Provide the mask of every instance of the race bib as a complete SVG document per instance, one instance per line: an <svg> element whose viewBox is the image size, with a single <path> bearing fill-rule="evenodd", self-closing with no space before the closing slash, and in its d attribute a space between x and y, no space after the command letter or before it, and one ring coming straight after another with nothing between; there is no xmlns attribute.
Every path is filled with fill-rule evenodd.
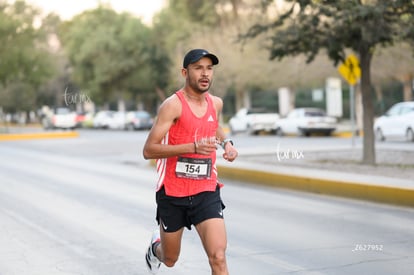
<svg viewBox="0 0 414 275"><path fill-rule="evenodd" d="M204 158L202 159L198 158L194 158L178 157L176 168L175 172L177 177L181 178L200 179L206 179L210 178L211 173L212 159L208 158Z"/></svg>

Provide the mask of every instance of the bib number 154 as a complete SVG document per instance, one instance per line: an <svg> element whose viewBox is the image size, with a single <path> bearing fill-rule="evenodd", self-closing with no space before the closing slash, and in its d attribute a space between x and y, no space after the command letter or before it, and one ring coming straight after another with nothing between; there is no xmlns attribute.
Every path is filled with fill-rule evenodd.
<svg viewBox="0 0 414 275"><path fill-rule="evenodd" d="M210 177L211 165L211 159L203 159L183 158L179 158L177 162L176 169L176 173L177 177L185 178L200 179L205 179Z"/></svg>
<svg viewBox="0 0 414 275"><path fill-rule="evenodd" d="M201 170L201 169L200 165L191 164L187 164L185 165L186 171L186 173L195 174L199 174Z"/></svg>

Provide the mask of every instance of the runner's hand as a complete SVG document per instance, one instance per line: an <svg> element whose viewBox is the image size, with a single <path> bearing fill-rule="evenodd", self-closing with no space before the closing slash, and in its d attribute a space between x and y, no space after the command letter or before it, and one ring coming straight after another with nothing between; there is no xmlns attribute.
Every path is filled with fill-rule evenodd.
<svg viewBox="0 0 414 275"><path fill-rule="evenodd" d="M235 160L238 155L238 153L236 149L230 144L232 143L227 143L225 147L225 152L223 154L223 158L228 161L231 162Z"/></svg>

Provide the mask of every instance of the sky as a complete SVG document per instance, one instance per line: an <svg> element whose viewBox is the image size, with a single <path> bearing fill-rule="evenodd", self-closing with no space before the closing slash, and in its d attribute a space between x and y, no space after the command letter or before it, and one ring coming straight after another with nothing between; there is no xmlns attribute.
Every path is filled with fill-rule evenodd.
<svg viewBox="0 0 414 275"><path fill-rule="evenodd" d="M75 15L80 13L86 10L95 8L99 2L106 3L110 3L113 9L119 12L129 12L141 18L144 23L151 24L152 16L157 12L162 9L165 2L165 0L91 0L70 0L62 1L40 0L26 0L26 2L34 5L42 9L44 13L55 12L64 20L68 20Z"/></svg>

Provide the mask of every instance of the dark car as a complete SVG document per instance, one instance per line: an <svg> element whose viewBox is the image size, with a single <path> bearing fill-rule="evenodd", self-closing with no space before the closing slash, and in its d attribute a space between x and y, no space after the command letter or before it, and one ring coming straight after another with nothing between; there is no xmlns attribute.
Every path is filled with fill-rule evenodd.
<svg viewBox="0 0 414 275"><path fill-rule="evenodd" d="M126 120L126 129L131 130L140 130L151 129L151 128L153 124L153 119L149 113L145 111L132 111L127 113Z"/></svg>

